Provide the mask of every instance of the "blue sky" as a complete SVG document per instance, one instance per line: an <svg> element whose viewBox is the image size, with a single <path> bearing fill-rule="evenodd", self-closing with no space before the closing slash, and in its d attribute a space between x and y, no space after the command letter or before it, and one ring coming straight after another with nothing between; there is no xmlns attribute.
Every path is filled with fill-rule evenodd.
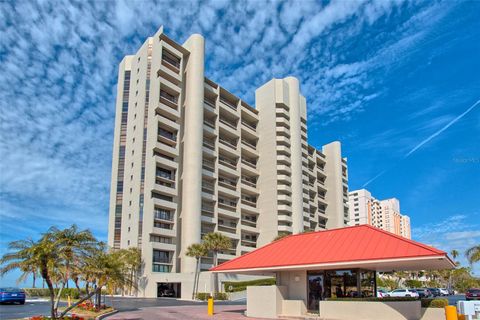
<svg viewBox="0 0 480 320"><path fill-rule="evenodd" d="M193 32L205 35L207 55L206 74L214 80L254 105L254 89L273 77L298 76L308 103L309 142L318 147L333 140L342 140L344 153L349 159L350 190L365 186L378 198L396 197L400 199L402 212L411 215L413 238L449 251L454 248L463 251L469 246L480 241L480 211L478 206L480 195L480 105L474 105L480 98L480 2L379 0L375 1L290 2L268 1L237 2L217 1L187 2L101 1L92 2L16 1L0 2L0 103L1 107L0 174L0 254L10 240L36 236L53 224L62 227L74 222L93 231L100 239L106 239L117 66L124 55L132 53L163 24L170 37L182 43ZM16 274L4 278L1 283L12 283Z"/></svg>

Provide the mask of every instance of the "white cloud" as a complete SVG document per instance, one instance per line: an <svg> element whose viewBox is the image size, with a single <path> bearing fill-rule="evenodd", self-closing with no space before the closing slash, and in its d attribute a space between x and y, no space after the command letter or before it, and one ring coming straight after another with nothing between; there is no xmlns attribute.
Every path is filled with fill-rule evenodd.
<svg viewBox="0 0 480 320"><path fill-rule="evenodd" d="M58 222L77 221L83 217L95 217L81 221L95 225L96 230L106 229L117 66L123 56L135 51L161 24L173 39L182 42L193 32L203 33L207 41L207 75L253 104L254 89L272 77L298 76L309 105L311 120L326 122L348 119L382 93L371 89L374 82L370 73L398 59L397 54L429 35L427 29L418 37L414 31L432 25L424 10L443 10L442 5L421 6L414 10L413 18L405 22L398 15L399 26L391 31L393 40L387 42L377 41L370 51L357 59L348 57L352 39L363 36L365 24L371 25L383 19L390 19L404 1L333 1L324 7L315 1L287 2L265 1L236 2L213 0L201 3L190 1L133 3L128 1L106 2L23 1L1 2L0 19L2 71L0 78L1 135L0 144L0 182L2 198L0 213L3 217L21 217L25 222L17 235L26 234L29 227L35 229L40 216L46 225ZM374 56L381 52L382 62Z"/></svg>

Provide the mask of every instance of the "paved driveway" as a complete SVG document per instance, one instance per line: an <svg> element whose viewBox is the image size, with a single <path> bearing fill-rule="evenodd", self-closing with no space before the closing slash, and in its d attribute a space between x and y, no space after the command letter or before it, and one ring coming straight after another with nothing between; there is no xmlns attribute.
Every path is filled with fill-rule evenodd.
<svg viewBox="0 0 480 320"><path fill-rule="evenodd" d="M246 305L216 305L214 315L213 317L207 315L207 305L201 305L199 306L188 306L166 307L153 307L145 308L136 311L122 312L113 315L107 318L107 320L156 320L160 319L165 320L171 320L175 319L182 320L186 319L203 320L211 319L234 320L251 320L258 319L244 316L244 313L246 309Z"/></svg>

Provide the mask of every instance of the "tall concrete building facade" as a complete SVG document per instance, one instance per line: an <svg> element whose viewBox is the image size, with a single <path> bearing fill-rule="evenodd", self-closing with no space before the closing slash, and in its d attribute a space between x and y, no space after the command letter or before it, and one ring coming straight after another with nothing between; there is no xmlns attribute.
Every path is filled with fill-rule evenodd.
<svg viewBox="0 0 480 320"><path fill-rule="evenodd" d="M379 200L373 197L369 191L365 189L359 189L361 190L350 191L349 196L350 225L355 225L368 224L410 239L411 235L410 220L409 216L400 213L400 204L398 199L394 198Z"/></svg>
<svg viewBox="0 0 480 320"><path fill-rule="evenodd" d="M155 297L168 288L174 290L178 296L190 297L196 260L185 255L186 249L192 244L201 242L204 234L218 231L231 239L232 247L218 254L219 262L224 262L272 241L277 235L342 227L348 225L348 180L346 159L342 158L340 142L333 142L318 150L307 143L306 100L301 94L298 80L292 77L271 80L256 91L256 109L214 82L205 77L205 44L202 35L194 34L181 45L166 36L161 28L155 35L147 39L135 55L126 56L119 66L110 204L108 244L114 248L137 247L141 249L143 262L142 274L139 280L140 295ZM205 272L200 277L200 291L210 289L210 275ZM212 257L202 259L202 271L212 266Z"/></svg>

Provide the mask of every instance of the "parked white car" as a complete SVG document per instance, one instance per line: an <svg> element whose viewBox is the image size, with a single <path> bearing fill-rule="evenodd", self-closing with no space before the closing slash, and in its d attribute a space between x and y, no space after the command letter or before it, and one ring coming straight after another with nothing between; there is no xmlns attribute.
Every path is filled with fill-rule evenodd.
<svg viewBox="0 0 480 320"><path fill-rule="evenodd" d="M411 297L418 298L419 296L418 292L414 291L416 290L406 289L396 289L388 293L388 295L391 297Z"/></svg>
<svg viewBox="0 0 480 320"><path fill-rule="evenodd" d="M447 296L449 295L449 291L445 288L439 288L440 292L442 296Z"/></svg>

